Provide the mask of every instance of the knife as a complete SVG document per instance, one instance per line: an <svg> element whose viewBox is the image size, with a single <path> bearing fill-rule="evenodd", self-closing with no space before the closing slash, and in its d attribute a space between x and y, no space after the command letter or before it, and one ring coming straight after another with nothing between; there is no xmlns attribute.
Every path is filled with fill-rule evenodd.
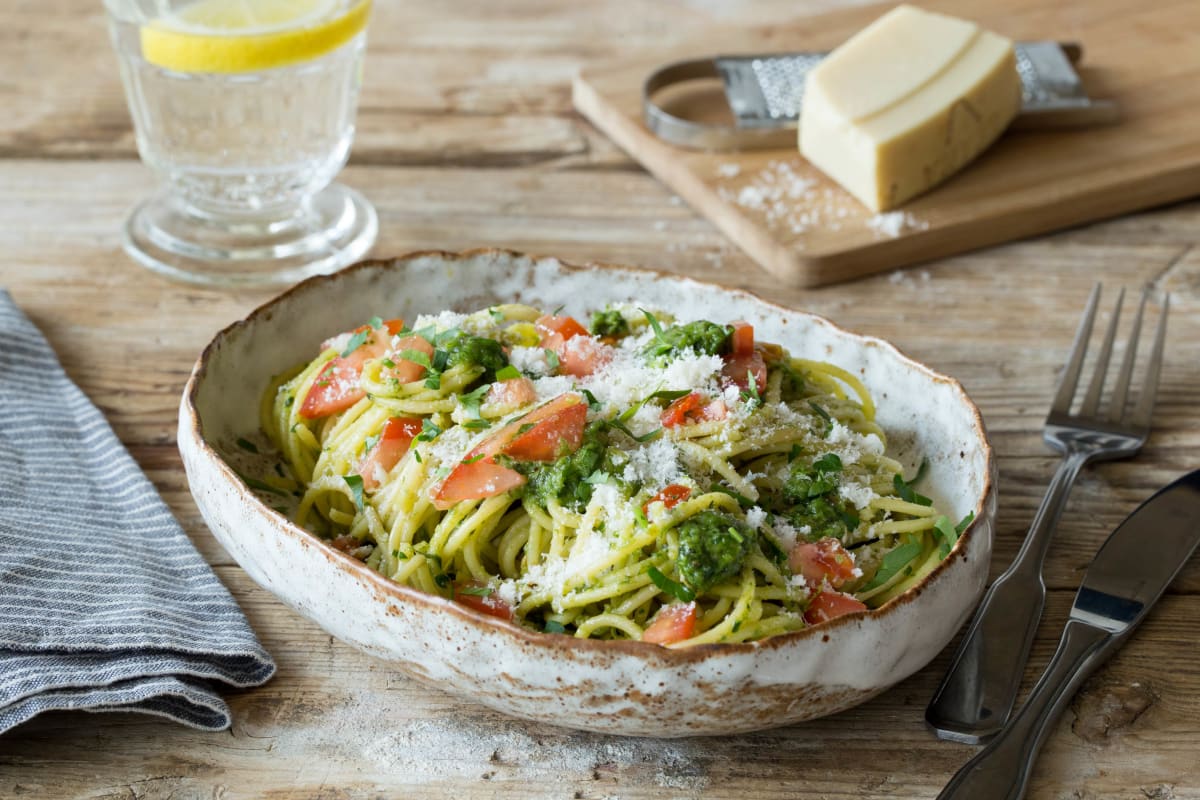
<svg viewBox="0 0 1200 800"><path fill-rule="evenodd" d="M1200 544L1200 469L1176 480L1143 503L1110 535L1086 571L1057 650L1024 706L984 749L959 770L939 796L938 800L1019 800L1024 796L1032 764L1051 726L1083 681L1125 642Z"/></svg>

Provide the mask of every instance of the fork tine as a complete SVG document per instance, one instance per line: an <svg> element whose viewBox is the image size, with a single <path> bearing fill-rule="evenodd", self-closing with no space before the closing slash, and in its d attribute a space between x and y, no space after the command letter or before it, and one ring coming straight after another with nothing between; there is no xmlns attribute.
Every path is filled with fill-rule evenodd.
<svg viewBox="0 0 1200 800"><path fill-rule="evenodd" d="M1092 416L1096 414L1098 407L1112 350L1114 339L1118 324L1125 292L1123 288L1119 292L1112 315L1103 340L1101 350L1098 356L1094 371L1079 412L1082 416Z"/></svg>
<svg viewBox="0 0 1200 800"><path fill-rule="evenodd" d="M1150 287L1145 287L1135 316L1123 359L1108 410L1108 421L1118 423L1123 415L1129 391L1134 363L1137 352L1144 311Z"/></svg>
<svg viewBox="0 0 1200 800"><path fill-rule="evenodd" d="M1093 289L1075 337L1071 356L1060 381L1051 409L1052 413L1069 414L1072 401L1083 364L1101 290L1101 284L1097 283Z"/></svg>
<svg viewBox="0 0 1200 800"><path fill-rule="evenodd" d="M1149 428L1159 381L1163 357L1169 302L1169 294L1164 295L1159 322L1156 331L1150 363L1148 367L1143 388L1136 407L1131 418L1131 423L1137 426Z"/></svg>

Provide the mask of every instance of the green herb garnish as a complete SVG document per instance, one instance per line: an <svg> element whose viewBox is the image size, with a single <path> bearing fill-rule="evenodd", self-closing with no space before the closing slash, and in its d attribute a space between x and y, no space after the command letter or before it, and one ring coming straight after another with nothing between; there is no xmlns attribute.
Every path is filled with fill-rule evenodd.
<svg viewBox="0 0 1200 800"><path fill-rule="evenodd" d="M443 430L432 422L431 418L424 418L422 422L422 428L419 434L415 437L417 441L433 441Z"/></svg>
<svg viewBox="0 0 1200 800"><path fill-rule="evenodd" d="M522 373L510 364L501 369L496 372L496 377L497 381L503 381L507 380L518 379L522 377Z"/></svg>
<svg viewBox="0 0 1200 800"><path fill-rule="evenodd" d="M347 357L367 341L371 331L358 331L351 337L346 346L340 355L343 358Z"/></svg>
<svg viewBox="0 0 1200 800"><path fill-rule="evenodd" d="M878 570L873 578L861 591L865 591L877 588L889 582L903 569L911 563L922 552L922 545L917 542L907 542L892 550L883 556Z"/></svg>
<svg viewBox="0 0 1200 800"><path fill-rule="evenodd" d="M695 593L686 586L669 578L656 567L652 566L647 569L647 573L653 583L663 592L683 602L689 602L695 599Z"/></svg>
<svg viewBox="0 0 1200 800"><path fill-rule="evenodd" d="M825 421L826 427L823 436L827 437L832 430L834 425L831 415L821 406L813 401L809 401L808 404L813 411Z"/></svg>
<svg viewBox="0 0 1200 800"><path fill-rule="evenodd" d="M363 478L359 475L343 476L344 481L350 488L355 506L361 512L363 509Z"/></svg>
<svg viewBox="0 0 1200 800"><path fill-rule="evenodd" d="M893 485L899 497L904 501L928 507L932 505L932 499L920 494L913 490L910 484L906 482L900 474L895 474L893 481Z"/></svg>
<svg viewBox="0 0 1200 800"><path fill-rule="evenodd" d="M547 364L551 371L558 369L561 363L560 359L557 353L553 350L546 348L544 352Z"/></svg>
<svg viewBox="0 0 1200 800"><path fill-rule="evenodd" d="M236 441L237 446L246 451L256 454L258 454L259 450L255 444L243 438L239 437Z"/></svg>
<svg viewBox="0 0 1200 800"><path fill-rule="evenodd" d="M481 419L480 407L483 400L490 388L491 384L485 384L470 392L460 395L459 400L464 409L471 418L477 420Z"/></svg>

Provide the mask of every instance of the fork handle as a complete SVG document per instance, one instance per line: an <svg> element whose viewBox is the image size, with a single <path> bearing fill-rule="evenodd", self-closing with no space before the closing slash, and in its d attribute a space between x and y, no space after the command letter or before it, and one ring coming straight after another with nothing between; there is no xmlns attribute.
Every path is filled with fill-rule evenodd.
<svg viewBox="0 0 1200 800"><path fill-rule="evenodd" d="M1077 475L1089 458L1089 453L1069 452L1059 464L1023 544L1015 560L987 591L956 653L949 669L926 711L926 720L940 738L975 744L981 743L997 733L1011 714L1044 605L1045 587L1042 577L1042 567L1049 543Z"/></svg>
<svg viewBox="0 0 1200 800"><path fill-rule="evenodd" d="M1081 621L1071 619L1066 625L1056 653L1022 709L990 743L957 772L936 800L1021 800L1024 796L1033 762L1051 726L1085 678L1097 668L1120 643L1120 638Z"/></svg>

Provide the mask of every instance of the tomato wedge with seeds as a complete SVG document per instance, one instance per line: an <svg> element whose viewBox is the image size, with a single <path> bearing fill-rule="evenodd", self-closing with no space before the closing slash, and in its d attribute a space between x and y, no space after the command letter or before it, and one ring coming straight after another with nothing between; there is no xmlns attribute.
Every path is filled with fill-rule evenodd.
<svg viewBox="0 0 1200 800"><path fill-rule="evenodd" d="M346 410L364 397L366 393L358 386L363 367L368 360L380 358L387 352L391 337L403 327L403 321L397 319L384 322L379 329L373 330L367 326L361 326L354 331L354 335L367 333L365 340L349 354L336 356L326 364L311 385L299 410L299 415L307 419L316 419ZM334 340L323 342L322 349L327 349Z"/></svg>
<svg viewBox="0 0 1200 800"><path fill-rule="evenodd" d="M661 502L668 509L672 508L689 498L691 494L691 489L686 486L678 484L672 484L663 488L646 502L643 506L643 513L649 513L649 507L656 502Z"/></svg>
<svg viewBox="0 0 1200 800"><path fill-rule="evenodd" d="M643 633L641 641L662 645L673 644L694 637L699 617L697 604L693 601L688 603L673 604L662 608Z"/></svg>
<svg viewBox="0 0 1200 800"><path fill-rule="evenodd" d="M804 614L805 621L811 625L817 625L847 614L869 610L865 604L849 595L834 591L823 591L814 598L810 603Z"/></svg>
<svg viewBox="0 0 1200 800"><path fill-rule="evenodd" d="M453 583L453 597L454 601L486 615L509 621L514 619L514 611L511 605L498 597L494 591L485 595L472 592L464 594L463 589L485 589L486 584L473 580Z"/></svg>
<svg viewBox="0 0 1200 800"><path fill-rule="evenodd" d="M407 351L415 351L423 354L428 358L432 358L435 348L423 337L414 335L402 338L396 341L389 352L397 354L392 360L395 366L384 368L383 376L394 379L401 383L410 383L421 379L427 371L423 365L410 360L398 357L400 353Z"/></svg>
<svg viewBox="0 0 1200 800"><path fill-rule="evenodd" d="M357 472L362 477L364 490L373 490L379 486L378 476L391 470L407 452L413 439L419 434L422 428L422 420L414 417L394 417L387 420L375 445L358 465Z"/></svg>
<svg viewBox="0 0 1200 800"><path fill-rule="evenodd" d="M581 445L588 407L580 394L566 393L506 425L470 451L467 455L433 491L430 495L436 509L444 510L463 500L473 500L496 496L524 484L526 480L519 472L496 463L495 456L503 454L521 461L553 461L563 454L573 452Z"/></svg>
<svg viewBox="0 0 1200 800"><path fill-rule="evenodd" d="M692 392L673 401L661 414L660 421L663 427L669 428L701 421L711 421L723 419L727 416L728 410L723 400L718 399L709 401L702 393Z"/></svg>
<svg viewBox="0 0 1200 800"><path fill-rule="evenodd" d="M817 588L826 580L835 589L840 587L855 576L855 564L854 559L838 540L828 537L815 542L803 542L796 544L789 555L789 565L794 573L802 575L810 587Z"/></svg>

